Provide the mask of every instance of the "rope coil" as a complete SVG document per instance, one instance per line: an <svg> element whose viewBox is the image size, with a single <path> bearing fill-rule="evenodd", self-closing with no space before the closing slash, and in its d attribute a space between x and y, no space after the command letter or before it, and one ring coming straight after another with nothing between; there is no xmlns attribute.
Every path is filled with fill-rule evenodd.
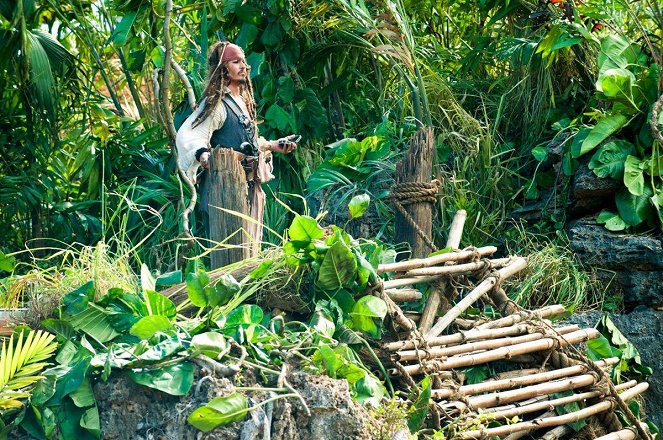
<svg viewBox="0 0 663 440"><path fill-rule="evenodd" d="M426 203L435 204L437 197L440 184L439 180L435 179L429 183L423 182L405 182L395 184L388 198L406 221L416 233L433 252L439 250L433 243L431 238L422 230L409 213L405 210L405 206L417 203Z"/></svg>

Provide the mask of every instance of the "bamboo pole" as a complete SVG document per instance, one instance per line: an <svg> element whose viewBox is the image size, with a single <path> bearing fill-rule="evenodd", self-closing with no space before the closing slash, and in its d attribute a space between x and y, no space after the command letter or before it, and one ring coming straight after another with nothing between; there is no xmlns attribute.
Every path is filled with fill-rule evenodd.
<svg viewBox="0 0 663 440"><path fill-rule="evenodd" d="M567 312L565 308L561 305L550 305L552 306L547 306L540 309L524 313L520 312L515 314L479 325L478 328L482 330L498 328L509 326L519 323L533 315L534 315L540 319L563 314Z"/></svg>
<svg viewBox="0 0 663 440"><path fill-rule="evenodd" d="M438 336L434 338L426 339L427 346L444 346L455 345L478 340L494 339L503 337L521 335L529 332L531 328L528 324L519 324L512 326L486 330L477 330L475 329L464 332L460 332L449 335ZM410 340L391 342L383 344L383 348L390 351L399 351L415 348L415 342ZM573 325L552 329L558 332L564 328L579 330L578 325ZM411 314L406 316L414 320Z"/></svg>
<svg viewBox="0 0 663 440"><path fill-rule="evenodd" d="M577 365L547 372L542 372L529 375L524 375L520 377L507 379L486 381L478 384L466 385L459 387L457 392L461 393L467 396L483 393L513 388L547 382L567 377L585 373L590 369L584 365ZM433 389L430 396L435 399L445 399L453 395L456 391L452 389ZM619 358L614 357L608 359L597 361L596 364L602 368L606 366L617 364Z"/></svg>
<svg viewBox="0 0 663 440"><path fill-rule="evenodd" d="M476 354L472 354L456 356L443 360L433 360L429 362L434 370L446 370L481 364L502 359L509 359L515 356L556 348L557 345L564 346L585 341L596 338L601 334L595 329L587 329L574 332L558 337L547 337L536 341L523 343L508 347L503 347ZM411 374L417 374L424 370L421 364L412 364L404 367L404 372ZM401 373L397 370L392 370L394 376Z"/></svg>
<svg viewBox="0 0 663 440"><path fill-rule="evenodd" d="M542 338L547 335L537 332L519 336L485 340L447 347L421 350L412 350L400 351L393 355L394 360L403 361L447 357L465 353L483 350L493 349L506 346L510 346L525 342L535 341ZM577 326L571 325L566 327L562 327L558 329L558 334L566 334L577 330Z"/></svg>
<svg viewBox="0 0 663 440"><path fill-rule="evenodd" d="M421 300L422 296L421 292L415 289L389 289L384 291L390 298L393 302L409 302Z"/></svg>
<svg viewBox="0 0 663 440"><path fill-rule="evenodd" d="M613 401L607 400L587 407L583 409L558 416L546 418L540 418L530 421L513 424L500 427L466 431L460 434L462 439L475 439L496 436L504 436L515 432L536 430L541 428L558 426L579 421L603 412L613 410ZM643 391L634 392L636 387L621 394L620 398L625 401L633 397Z"/></svg>
<svg viewBox="0 0 663 440"><path fill-rule="evenodd" d="M459 316L469 307L485 294L495 287L499 280L507 278L527 267L527 260L518 256L507 266L498 270L498 274L494 276L489 276L485 279L469 293L450 310L435 324L431 330L426 333L426 337L434 337L440 334Z"/></svg>
<svg viewBox="0 0 663 440"><path fill-rule="evenodd" d="M447 283L441 283L438 285L433 285L429 296L426 302L419 325L419 330L423 333L429 331L432 326L437 315L443 293L448 288ZM465 210L458 210L455 214L451 225L446 247L454 249L459 247L465 222L467 215ZM438 276L445 274L430 274ZM452 263L444 263L448 265Z"/></svg>
<svg viewBox="0 0 663 440"><path fill-rule="evenodd" d="M523 431L521 432L513 433L503 439L505 440L516 440L527 437L530 433L527 431ZM548 412L541 414L540 418L541 417L549 417L557 415L555 411L548 411Z"/></svg>
<svg viewBox="0 0 663 440"><path fill-rule="evenodd" d="M476 408L483 408L493 406L499 403L507 403L519 401L533 396L548 395L556 393L575 389L591 385L595 383L595 377L591 374L583 374L566 379L547 382L512 390L504 391L485 395L470 397L468 400L471 407Z"/></svg>
<svg viewBox="0 0 663 440"><path fill-rule="evenodd" d="M427 267L449 262L455 262L465 260L476 256L483 257L494 254L498 249L494 246L487 246L474 249L456 251L440 254L430 257L413 259L405 261L393 263L380 264L377 269L377 273L394 272L404 272L423 267Z"/></svg>
<svg viewBox="0 0 663 440"><path fill-rule="evenodd" d="M632 428L628 428L618 431L599 437L594 440L634 440L638 437L633 426ZM650 428L644 423L640 423L641 427L648 432Z"/></svg>
<svg viewBox="0 0 663 440"><path fill-rule="evenodd" d="M574 429L567 425L562 425L554 428L538 438L540 440L559 440L568 434L572 433ZM553 415L555 414L550 414Z"/></svg>
<svg viewBox="0 0 663 440"><path fill-rule="evenodd" d="M420 277L416 277L400 278L386 281L382 282L385 289L393 289L402 287L411 286L418 284L426 283L430 283L440 279L445 275L434 275L432 276Z"/></svg>
<svg viewBox="0 0 663 440"><path fill-rule="evenodd" d="M544 368L529 368L527 369L523 369L507 371L500 373L495 374L492 378L492 380L505 380L513 378L525 376L545 372L551 370Z"/></svg>
<svg viewBox="0 0 663 440"><path fill-rule="evenodd" d="M570 403L579 402L593 398L602 397L601 391L589 391L559 398L553 399L549 399L548 395L537 396L535 399L529 399L526 401L520 401L512 405L497 407L493 407L483 408L479 410L479 414L485 414L489 415L497 420L502 419L508 419L530 413L545 410ZM620 390L629 389L634 384L628 383L618 385L615 389Z"/></svg>
<svg viewBox="0 0 663 440"><path fill-rule="evenodd" d="M404 277L435 276L446 275L462 275L485 270L499 268L506 266L514 259L510 257L504 258L494 259L468 263L444 266L437 266L414 269L409 271L404 274Z"/></svg>

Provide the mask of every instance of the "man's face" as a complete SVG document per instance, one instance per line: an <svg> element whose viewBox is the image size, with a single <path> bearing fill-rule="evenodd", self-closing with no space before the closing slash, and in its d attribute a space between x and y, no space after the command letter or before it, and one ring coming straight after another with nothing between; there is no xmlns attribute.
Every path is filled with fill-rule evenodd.
<svg viewBox="0 0 663 440"><path fill-rule="evenodd" d="M236 59L229 61L226 66L228 70L228 76L231 82L242 83L246 81L248 74L248 70L246 62L244 58L236 58Z"/></svg>

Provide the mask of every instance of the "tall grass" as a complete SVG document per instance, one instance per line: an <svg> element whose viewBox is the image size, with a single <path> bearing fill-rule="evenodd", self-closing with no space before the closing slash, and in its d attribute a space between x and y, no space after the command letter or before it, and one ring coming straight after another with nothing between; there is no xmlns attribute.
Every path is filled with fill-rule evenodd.
<svg viewBox="0 0 663 440"><path fill-rule="evenodd" d="M568 241L565 237L559 236L553 241L546 237L534 235L530 232L525 233L524 229L519 228L521 235L515 246L516 253L528 256L528 269L521 274L507 281L509 294L514 301L526 308L536 308L547 305L560 304L575 311L582 311L602 309L606 298L606 287L599 283L593 270L583 267L568 246Z"/></svg>

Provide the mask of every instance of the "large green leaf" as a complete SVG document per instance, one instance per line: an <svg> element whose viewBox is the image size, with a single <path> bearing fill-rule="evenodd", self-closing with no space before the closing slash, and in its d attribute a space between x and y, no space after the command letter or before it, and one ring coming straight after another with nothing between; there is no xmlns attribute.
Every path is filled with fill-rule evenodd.
<svg viewBox="0 0 663 440"><path fill-rule="evenodd" d="M591 159L588 166L594 172L596 176L603 178L610 177L614 179L619 180L624 176L624 163L629 155L635 153L635 148L630 142L622 140L616 140L605 144L598 149L594 154Z"/></svg>
<svg viewBox="0 0 663 440"><path fill-rule="evenodd" d="M244 395L235 392L227 396L219 397L213 399L205 405L195 410L187 419L191 425L204 432L209 432L218 427L237 421L243 420L248 411L248 401Z"/></svg>
<svg viewBox="0 0 663 440"><path fill-rule="evenodd" d="M54 100L56 91L53 73L51 63L47 53L40 40L39 35L29 30L25 34L27 38L25 46L27 55L30 75L32 84L35 90L39 104L48 111L51 116L55 114Z"/></svg>
<svg viewBox="0 0 663 440"><path fill-rule="evenodd" d="M631 65L636 64L639 56L641 52L637 44L631 42L627 37L614 33L609 33L601 42L601 50L598 57L599 68L601 73L608 69L619 68L626 68Z"/></svg>
<svg viewBox="0 0 663 440"><path fill-rule="evenodd" d="M359 403L372 406L373 408L377 408L381 405L382 400L386 393L386 389L382 383L372 375L365 372L364 376L358 379L354 384L355 398Z"/></svg>
<svg viewBox="0 0 663 440"><path fill-rule="evenodd" d="M614 213L607 211L603 211L598 215L596 220L598 224L604 224L606 229L613 231L621 231L625 230L628 226L620 216Z"/></svg>
<svg viewBox="0 0 663 440"><path fill-rule="evenodd" d="M349 202L348 207L350 214L350 218L358 218L362 216L369 207L370 200L370 196L367 194L361 194L353 197Z"/></svg>
<svg viewBox="0 0 663 440"><path fill-rule="evenodd" d="M587 356L594 361L611 357L615 356L620 357L622 353L612 347L607 339L602 334L598 338L591 340L586 343L587 347Z"/></svg>
<svg viewBox="0 0 663 440"><path fill-rule="evenodd" d="M137 16L137 12L128 12L116 26L111 36L115 44L119 46L126 44L129 34L132 28Z"/></svg>
<svg viewBox="0 0 663 440"><path fill-rule="evenodd" d="M258 35L259 31L258 27L250 23L243 23L239 33L235 41L236 44L242 47L249 47L250 44L253 43Z"/></svg>
<svg viewBox="0 0 663 440"><path fill-rule="evenodd" d="M146 340L150 339L155 333L160 332L168 333L174 330L174 326L167 317L158 315L154 315L150 316L144 317L131 327L130 332L129 333L141 339Z"/></svg>
<svg viewBox="0 0 663 440"><path fill-rule="evenodd" d="M213 359L216 359L219 354L227 348L227 344L223 335L217 332L205 332L194 336L191 340L190 344L190 348L193 353L200 353Z"/></svg>
<svg viewBox="0 0 663 440"><path fill-rule="evenodd" d="M166 317L172 321L175 317L177 312L174 303L168 298L152 290L146 290L144 294L149 315L158 315Z"/></svg>
<svg viewBox="0 0 663 440"><path fill-rule="evenodd" d="M388 309L386 303L380 298L371 295L367 295L356 301L350 313L351 325L352 328L364 332L374 338L379 338L381 334L379 322L386 316Z"/></svg>
<svg viewBox="0 0 663 440"><path fill-rule="evenodd" d="M277 129L282 132L291 131L296 131L296 125L291 115L284 109L278 104L274 103L269 108L265 114L265 119L268 124L272 127Z"/></svg>
<svg viewBox="0 0 663 440"><path fill-rule="evenodd" d="M597 146L611 135L615 133L627 124L628 120L627 116L620 114L616 114L612 115L609 115L598 121L598 122L592 129L582 143L578 157L583 155L593 150Z"/></svg>
<svg viewBox="0 0 663 440"><path fill-rule="evenodd" d="M649 219L654 220L656 214L650 198L653 194L652 190L645 185L643 195L639 196L632 195L625 187L616 193L615 200L620 217L631 226L637 226Z"/></svg>
<svg viewBox="0 0 663 440"><path fill-rule="evenodd" d="M640 161L636 156L628 155L624 164L624 171L623 180L624 184L632 195L637 196L642 196L644 193L645 182L644 181L644 170L646 167L646 162Z"/></svg>
<svg viewBox="0 0 663 440"><path fill-rule="evenodd" d="M135 382L161 391L171 395L180 396L186 395L189 391L193 382L193 365L189 362L183 362L177 364L164 366L157 369L135 369L128 372L129 377Z"/></svg>
<svg viewBox="0 0 663 440"><path fill-rule="evenodd" d="M151 347L137 357L137 361L141 363L152 363L161 361L178 352L183 351L183 347L178 337L175 336L164 340Z"/></svg>
<svg viewBox="0 0 663 440"><path fill-rule="evenodd" d="M290 103L294 97L295 91L295 84L293 80L288 76L284 76L278 79L279 86L277 94L281 99L285 103Z"/></svg>
<svg viewBox="0 0 663 440"><path fill-rule="evenodd" d="M70 366L62 366L49 369L45 374L52 374L57 377L55 389L54 393L47 403L48 406L60 404L63 398L71 393L76 391L85 381L88 369L90 365L91 357L89 356L77 361Z"/></svg>
<svg viewBox="0 0 663 440"><path fill-rule="evenodd" d="M333 321L329 315L321 310L317 310L311 317L310 322L310 326L322 334L330 338L332 337L336 329Z"/></svg>
<svg viewBox="0 0 663 440"><path fill-rule="evenodd" d="M355 256L342 239L338 239L330 248L325 255L319 269L317 285L320 289L332 291L336 290L342 287L349 286L355 279L357 275L357 262Z"/></svg>
<svg viewBox="0 0 663 440"><path fill-rule="evenodd" d="M103 344L113 339L119 335L115 330L112 324L112 315L107 314L104 310L92 303L89 303L88 308L76 314L69 319L70 324L77 330L81 331L87 334L98 342Z"/></svg>
<svg viewBox="0 0 663 440"><path fill-rule="evenodd" d="M413 390L419 391L418 393L410 395L409 400L413 402L409 412L407 423L410 431L413 434L417 433L423 424L428 412L431 395L431 376L427 376L417 385L419 386Z"/></svg>
<svg viewBox="0 0 663 440"><path fill-rule="evenodd" d="M207 297L208 305L211 307L215 307L226 304L233 296L241 290L241 286L231 274L225 274L220 277L214 286L206 288L205 291Z"/></svg>
<svg viewBox="0 0 663 440"><path fill-rule="evenodd" d="M76 406L81 408L85 407L89 407L95 404L95 399L91 383L87 377L78 388L69 394L72 400Z"/></svg>
<svg viewBox="0 0 663 440"><path fill-rule="evenodd" d="M324 234L324 230L320 227L315 219L309 216L295 215L295 216L288 230L288 235L291 241L295 242L298 246L303 247L307 246L312 240L322 238Z"/></svg>
<svg viewBox="0 0 663 440"><path fill-rule="evenodd" d="M80 426L87 430L97 438L101 438L101 429L98 410L96 406L93 406L85 411L85 412L80 419Z"/></svg>
<svg viewBox="0 0 663 440"><path fill-rule="evenodd" d="M614 68L603 71L596 83L596 88L607 96L612 98L625 97L631 100L632 96L632 87L636 80L635 75L627 69L621 68Z"/></svg>
<svg viewBox="0 0 663 440"><path fill-rule="evenodd" d="M244 304L231 312L226 319L226 326L247 325L260 324L264 315L262 310L259 306L251 304Z"/></svg>
<svg viewBox="0 0 663 440"><path fill-rule="evenodd" d="M209 277L202 270L197 272L191 272L186 275L186 282L187 294L191 303L198 307L206 307L208 304L208 300L205 288L209 282Z"/></svg>
<svg viewBox="0 0 663 440"><path fill-rule="evenodd" d="M0 271L11 272L13 271L15 264L16 260L15 257L6 255L6 254L1 251L0 252Z"/></svg>

